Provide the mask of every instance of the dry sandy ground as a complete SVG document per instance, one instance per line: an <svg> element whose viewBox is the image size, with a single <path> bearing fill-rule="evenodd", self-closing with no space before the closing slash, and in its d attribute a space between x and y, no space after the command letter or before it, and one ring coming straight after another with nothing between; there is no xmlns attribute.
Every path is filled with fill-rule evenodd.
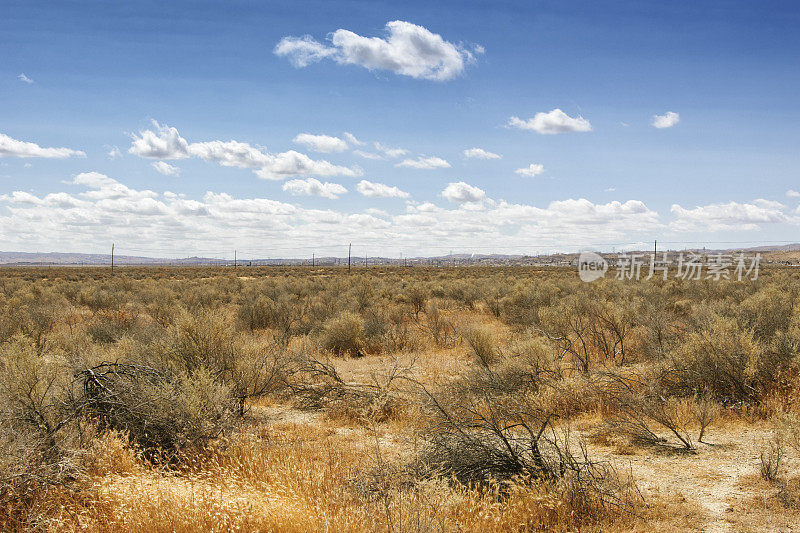
<svg viewBox="0 0 800 533"><path fill-rule="evenodd" d="M712 533L734 531L800 531L800 512L781 503L776 497L782 488L780 484L771 484L760 479L760 454L772 437L772 431L760 425L747 425L742 422L711 431L693 453L666 449L646 449L632 450L632 455L619 455L612 449L594 448L592 456L610 461L622 470L632 473L646 501L670 500L683 502L687 518L696 513L697 522L692 529ZM796 472L799 462L796 457L784 461L783 476Z"/></svg>

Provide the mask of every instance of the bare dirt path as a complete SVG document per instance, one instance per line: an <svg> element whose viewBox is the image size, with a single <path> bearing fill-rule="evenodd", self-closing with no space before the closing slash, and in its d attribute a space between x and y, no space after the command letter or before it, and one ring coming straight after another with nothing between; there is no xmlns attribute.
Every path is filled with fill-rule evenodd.
<svg viewBox="0 0 800 533"><path fill-rule="evenodd" d="M706 439L708 444L699 443L694 453L666 450L642 450L631 456L609 454L605 456L621 469L630 470L636 480L645 499L656 499L663 496L681 498L701 510L705 520L696 524L696 530L711 533L734 531L800 531L800 524L770 522L761 524L754 518L754 523L748 524L737 509L752 507L752 501L759 491L752 486L759 474L761 450L772 436L770 429L751 427L727 427L711 433Z"/></svg>

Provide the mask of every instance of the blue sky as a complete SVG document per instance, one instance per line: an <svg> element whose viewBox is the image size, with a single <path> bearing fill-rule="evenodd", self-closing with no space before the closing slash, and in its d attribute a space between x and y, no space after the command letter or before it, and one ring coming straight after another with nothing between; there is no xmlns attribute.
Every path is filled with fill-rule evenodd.
<svg viewBox="0 0 800 533"><path fill-rule="evenodd" d="M799 190L800 7L794 2L316 2L59 2L3 1L0 15L0 249L27 251L104 251L113 240L123 254L225 256L234 248L253 256L298 256L339 252L348 241L374 255L435 254L448 251L530 253L559 249L626 247L656 238L682 248L687 243L797 241L799 198L788 191ZM501 156L493 159L467 158L463 152L474 147ZM176 140L177 151L157 151L152 143ZM301 134L321 136L312 144L294 141ZM405 161L426 161L437 168L415 168ZM653 127L655 115L674 118ZM374 143L406 153L381 151ZM52 152L47 148L66 148L76 153Z"/></svg>

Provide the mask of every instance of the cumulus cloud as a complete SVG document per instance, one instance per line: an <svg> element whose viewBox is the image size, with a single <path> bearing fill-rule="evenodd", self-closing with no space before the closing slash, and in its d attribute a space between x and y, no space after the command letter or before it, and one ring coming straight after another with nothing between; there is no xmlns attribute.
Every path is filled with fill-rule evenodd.
<svg viewBox="0 0 800 533"><path fill-rule="evenodd" d="M340 138L326 135L317 135L305 133L300 133L294 139L295 143L301 144L314 151L323 153L340 152L348 149L348 144Z"/></svg>
<svg viewBox="0 0 800 533"><path fill-rule="evenodd" d="M44 148L35 143L16 140L7 135L0 133L0 157L39 158L54 158L58 159L72 157L70 156L84 157L85 153L81 151L64 148Z"/></svg>
<svg viewBox="0 0 800 533"><path fill-rule="evenodd" d="M669 111L662 115L653 115L651 122L652 126L659 129L670 128L677 124L680 120L679 113Z"/></svg>
<svg viewBox="0 0 800 533"><path fill-rule="evenodd" d="M321 43L309 35L298 37L286 36L276 46L273 53L286 58L298 69L329 57L339 64L352 64L373 70L386 70L412 78L440 81L450 80L462 74L468 64L474 61L474 55L461 45L444 40L440 35L433 33L424 27L403 21L393 21L386 24L386 37L366 37L344 29L338 29L329 36L330 45Z"/></svg>
<svg viewBox="0 0 800 533"><path fill-rule="evenodd" d="M484 199L486 195L482 189L468 184L464 182L457 182L453 183L449 183L446 188L442 191L441 196L449 201L457 203L471 203L478 202Z"/></svg>
<svg viewBox="0 0 800 533"><path fill-rule="evenodd" d="M671 212L676 217L674 221L670 223L670 228L676 231L715 231L738 230L757 230L764 224L772 224L792 221L787 215L783 213L784 205L778 202L761 199L757 199L750 203L741 203L733 202L713 204L687 209L677 204L672 205Z"/></svg>
<svg viewBox="0 0 800 533"><path fill-rule="evenodd" d="M17 77L19 81L21 81L28 84L33 84L34 80L30 78L24 73L20 73Z"/></svg>
<svg viewBox="0 0 800 533"><path fill-rule="evenodd" d="M358 183L357 188L358 192L364 196L372 198L406 198L410 197L409 193L405 192L394 186L390 186L385 184L372 182L366 180L362 180Z"/></svg>
<svg viewBox="0 0 800 533"><path fill-rule="evenodd" d="M169 175L178 176L180 173L180 168L176 166L170 164L163 161L152 162L151 166L158 172L163 175Z"/></svg>
<svg viewBox="0 0 800 533"><path fill-rule="evenodd" d="M139 157L154 159L181 159L189 157L189 145L187 141L181 137L177 129L166 125L162 125L152 119L153 130L144 130L139 132L139 135L132 135L133 142L128 152Z"/></svg>
<svg viewBox="0 0 800 533"><path fill-rule="evenodd" d="M257 176L265 179L280 180L290 176L305 175L359 177L363 172L357 168L350 168L336 165L324 160L314 160L304 154L292 150L276 154L268 153L247 143L236 141L211 141L190 143L179 134L176 128L162 125L153 120L154 130L144 130L133 136L134 140L129 152L140 157L156 159L183 159L189 157L195 157L229 167L252 169Z"/></svg>
<svg viewBox="0 0 800 533"><path fill-rule="evenodd" d="M545 112L536 113L531 119L523 120L516 116L511 116L507 126L524 130L535 131L541 134L557 134L573 132L587 132L592 131L592 127L589 121L580 116L575 117L571 117L558 108L545 113Z"/></svg>
<svg viewBox="0 0 800 533"><path fill-rule="evenodd" d="M395 164L395 167L402 167L427 170L439 168L449 168L451 167L450 163L443 159L438 157L422 157L422 156L415 159L406 159L399 163Z"/></svg>
<svg viewBox="0 0 800 533"><path fill-rule="evenodd" d="M481 159L485 160L496 159L500 159L503 157L498 154L490 152L480 148L471 148L463 151L464 156L469 159Z"/></svg>
<svg viewBox="0 0 800 533"><path fill-rule="evenodd" d="M393 248L427 255L438 252L444 245L455 250L486 249L532 253L546 248L563 250L568 246L639 239L664 229L656 213L638 200L595 204L583 198L556 201L541 207L490 200L457 202L450 208L439 207L429 202L408 205L404 212L392 215L372 209L352 212L309 208L264 197L238 197L222 192L208 192L195 199L173 193L133 189L103 174L89 172L80 174L70 181L77 190L59 191L39 196L21 190L0 195L0 235L7 247L24 251L40 249L96 251L104 249L107 242L122 243L137 254L167 257L216 254L223 249L246 250L250 257L292 257L300 251L314 249L319 253L346 255L348 242L374 249L389 245ZM480 192L454 195L465 200L473 200L481 196Z"/></svg>
<svg viewBox="0 0 800 533"><path fill-rule="evenodd" d="M790 189L791 190L787 190L785 194L788 197L793 198L800 197L800 192Z"/></svg>
<svg viewBox="0 0 800 533"><path fill-rule="evenodd" d="M293 195L315 196L332 199L336 199L342 194L346 193L347 189L339 184L327 182L323 183L313 178L308 178L303 180L297 179L287 181L281 188Z"/></svg>
<svg viewBox="0 0 800 533"><path fill-rule="evenodd" d="M117 146L114 146L110 148L107 145L106 148L110 150L107 153L108 158L113 160L122 157L123 154Z"/></svg>
<svg viewBox="0 0 800 533"><path fill-rule="evenodd" d="M544 166L541 164L531 163L528 167L520 168L515 170L515 173L523 176L530 177L534 177L543 173L544 171Z"/></svg>

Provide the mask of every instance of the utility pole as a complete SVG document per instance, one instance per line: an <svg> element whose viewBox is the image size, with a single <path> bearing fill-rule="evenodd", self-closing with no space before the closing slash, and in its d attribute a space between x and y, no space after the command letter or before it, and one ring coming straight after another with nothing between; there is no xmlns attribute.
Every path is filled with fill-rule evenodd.
<svg viewBox="0 0 800 533"><path fill-rule="evenodd" d="M348 249L348 273L350 272L351 268L351 253L352 243L350 243Z"/></svg>
<svg viewBox="0 0 800 533"><path fill-rule="evenodd" d="M115 246L112 242L111 259L111 276L113 276L114 266L114 250Z"/></svg>
<svg viewBox="0 0 800 533"><path fill-rule="evenodd" d="M316 254L312 253L312 268L315 267L315 255Z"/></svg>
<svg viewBox="0 0 800 533"><path fill-rule="evenodd" d="M234 268L238 267L237 266L237 252L238 251L234 250Z"/></svg>
<svg viewBox="0 0 800 533"><path fill-rule="evenodd" d="M657 240L654 240L654 257L656 256L657 252Z"/></svg>

